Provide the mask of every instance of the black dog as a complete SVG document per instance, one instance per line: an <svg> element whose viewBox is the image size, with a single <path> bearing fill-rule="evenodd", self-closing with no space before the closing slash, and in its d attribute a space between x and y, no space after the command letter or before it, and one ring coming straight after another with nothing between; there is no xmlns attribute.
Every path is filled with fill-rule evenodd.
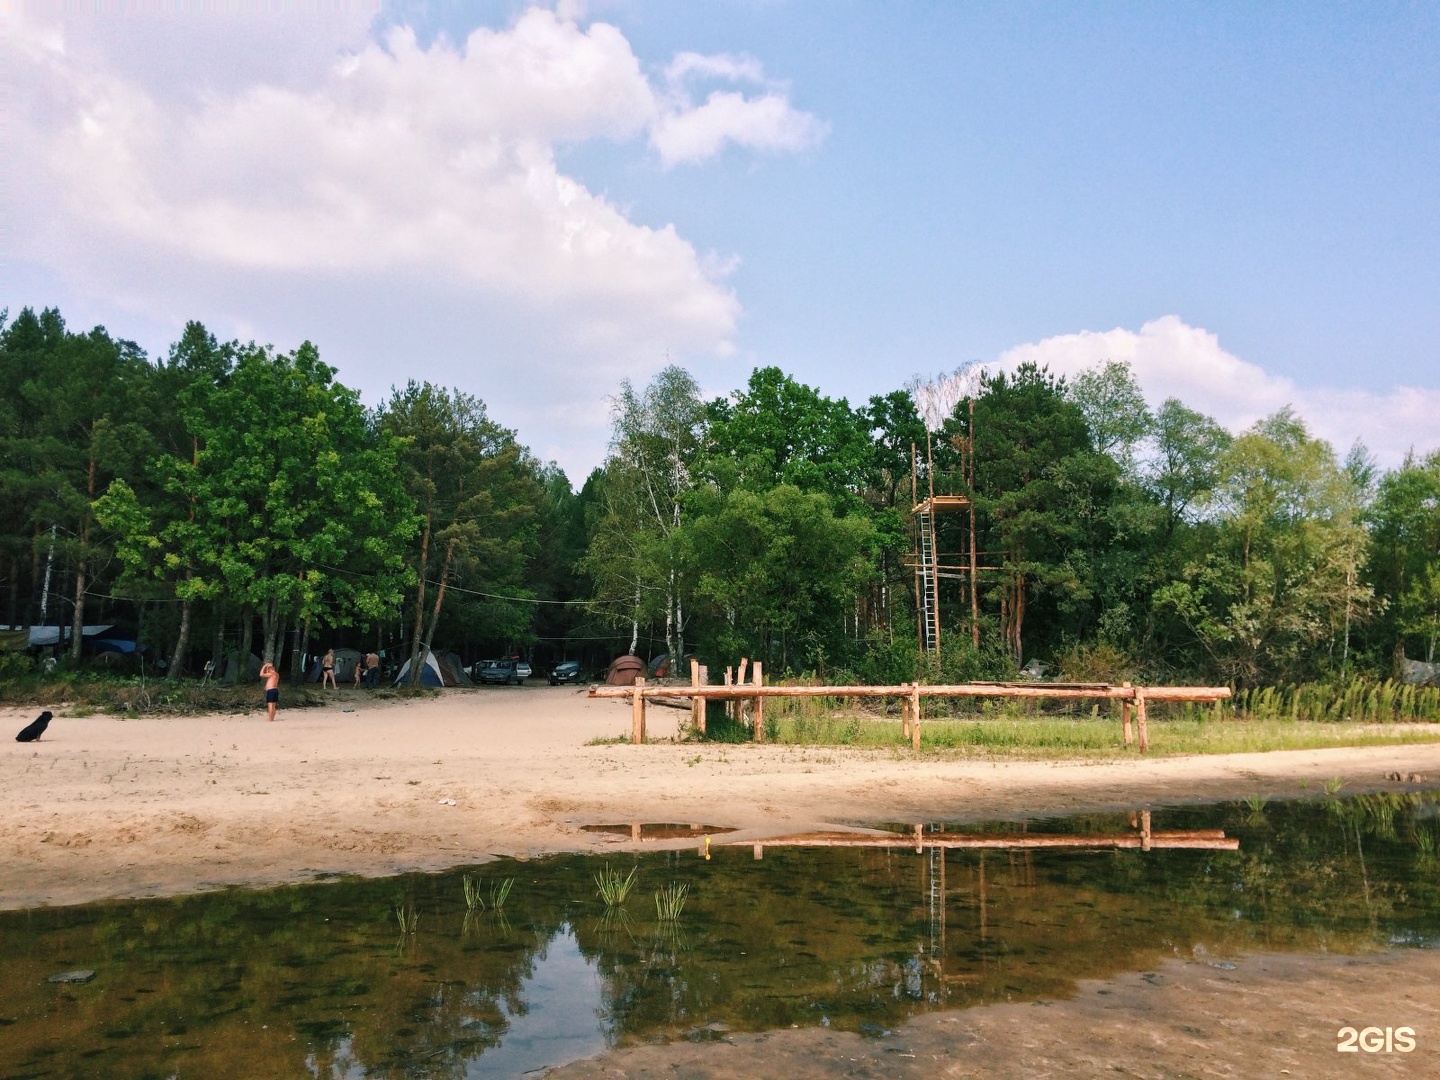
<svg viewBox="0 0 1440 1080"><path fill-rule="evenodd" d="M52 713L48 710L42 712L33 722L20 731L16 737L16 742L25 742L38 741L48 725L52 717Z"/></svg>

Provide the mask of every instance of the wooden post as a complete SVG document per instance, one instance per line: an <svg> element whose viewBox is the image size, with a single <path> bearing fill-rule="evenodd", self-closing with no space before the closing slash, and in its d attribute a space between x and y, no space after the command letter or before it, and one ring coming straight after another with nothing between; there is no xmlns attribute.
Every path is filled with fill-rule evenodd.
<svg viewBox="0 0 1440 1080"><path fill-rule="evenodd" d="M753 859L758 861L763 859L763 851L764 849L762 844L757 843L753 845Z"/></svg>
<svg viewBox="0 0 1440 1080"><path fill-rule="evenodd" d="M693 730L699 734L705 734L705 712L706 704L704 698L697 696L692 696L691 717ZM690 661L691 687L698 687L702 685L701 667L698 660L692 657Z"/></svg>
<svg viewBox="0 0 1440 1080"><path fill-rule="evenodd" d="M1152 844L1151 813L1148 809L1141 812L1141 843L1142 851L1150 851Z"/></svg>
<svg viewBox="0 0 1440 1080"><path fill-rule="evenodd" d="M755 741L764 741L763 697L757 696L753 700L753 737ZM757 687L763 686L763 667L761 661L757 660L753 664L752 684Z"/></svg>
<svg viewBox="0 0 1440 1080"><path fill-rule="evenodd" d="M1131 718L1132 702L1128 699L1122 699L1121 710L1124 744L1128 747L1132 742L1132 725ZM1122 687L1128 688L1132 685L1129 681L1122 682Z"/></svg>
<svg viewBox="0 0 1440 1080"><path fill-rule="evenodd" d="M908 695L901 700L901 716L902 740L908 740L910 737L910 726L911 722L910 711L910 699Z"/></svg>
<svg viewBox="0 0 1440 1080"><path fill-rule="evenodd" d="M911 684L910 707L910 715L912 748L917 751L920 747L920 729L921 707L920 685L918 681Z"/></svg>
<svg viewBox="0 0 1440 1080"><path fill-rule="evenodd" d="M738 699L734 704L734 713L736 721L742 724L746 723L747 718L748 702ZM736 685L742 685L746 683L749 660L743 656L738 663L736 674Z"/></svg>
<svg viewBox="0 0 1440 1080"><path fill-rule="evenodd" d="M1148 748L1147 715L1146 699L1143 691L1137 691L1135 699L1136 709L1136 722L1138 730L1138 740L1140 753L1146 752Z"/></svg>
<svg viewBox="0 0 1440 1080"><path fill-rule="evenodd" d="M736 720L736 703L732 700L727 700L724 704L726 717L732 722ZM726 666L724 673L723 685L729 688L733 683L733 666Z"/></svg>
<svg viewBox="0 0 1440 1080"><path fill-rule="evenodd" d="M645 736L645 705L643 693L645 682L645 678L636 676L632 696L632 744L637 745L643 744Z"/></svg>
<svg viewBox="0 0 1440 1080"><path fill-rule="evenodd" d="M639 842L641 839L641 825L637 822L631 823L631 838L632 842Z"/></svg>
<svg viewBox="0 0 1440 1080"><path fill-rule="evenodd" d="M923 852L923 826L920 824L916 824L914 830L916 849L917 854Z"/></svg>

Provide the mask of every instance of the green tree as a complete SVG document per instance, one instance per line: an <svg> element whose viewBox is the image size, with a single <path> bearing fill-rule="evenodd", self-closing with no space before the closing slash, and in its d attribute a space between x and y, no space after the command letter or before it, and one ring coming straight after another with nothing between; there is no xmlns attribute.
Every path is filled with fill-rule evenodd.
<svg viewBox="0 0 1440 1080"><path fill-rule="evenodd" d="M683 656L687 622L687 588L675 541L684 521L686 496L691 489L707 418L697 385L689 373L674 365L661 370L643 392L636 392L627 379L614 402L611 446L600 488L604 502L582 567L595 584L598 610L612 613L627 612L631 630L630 653L637 651L641 620L663 624L667 653L672 657Z"/></svg>
<svg viewBox="0 0 1440 1080"><path fill-rule="evenodd" d="M761 493L740 488L725 493L712 486L697 494L695 511L686 528L684 539L687 557L695 572L697 597L707 607L709 643L719 654L775 657L782 668L821 667L844 649L845 622L857 595L875 575L876 533L868 519L858 514L836 515L831 498L820 492L807 493L790 484L779 484Z"/></svg>
<svg viewBox="0 0 1440 1080"><path fill-rule="evenodd" d="M1367 513L1373 540L1373 558L1370 566L1371 580L1377 593L1389 602L1383 628L1385 647L1403 656L1406 638L1417 638L1423 643L1427 660L1433 660L1440 616L1440 451L1420 461L1409 455L1400 467L1381 477Z"/></svg>
<svg viewBox="0 0 1440 1080"><path fill-rule="evenodd" d="M1156 601L1179 613L1222 677L1250 684L1269 679L1298 679L1317 670L1316 656L1332 655L1349 625L1367 619L1375 607L1373 591L1361 580L1368 540L1361 524L1357 491L1327 443L1309 436L1302 422L1288 408L1266 419L1235 440L1222 459L1211 508L1215 518L1212 546L1186 563L1182 578L1159 589Z"/></svg>
<svg viewBox="0 0 1440 1080"><path fill-rule="evenodd" d="M394 441L388 433L372 431L355 392L334 381L334 372L307 341L290 355L251 345L240 349L232 373L204 402L192 401L185 417L199 443L192 472L195 503L195 590L225 596L262 616L264 659L276 661L283 618L293 614L303 632L314 622L329 626L357 618L376 621L391 615L413 573L404 566L404 549L419 527L413 503L400 482Z"/></svg>
<svg viewBox="0 0 1440 1080"><path fill-rule="evenodd" d="M483 403L473 396L411 381L403 390L395 391L379 415L380 432L396 441L403 482L420 513L419 545L413 556L415 592L410 654L410 684L419 685L423 658L435 639L449 587L464 582L494 593L486 607L503 618L489 620L513 634L529 622L529 612L494 596L528 597L525 574L534 547L536 511L542 495L536 466L512 432L490 419ZM435 591L426 611L429 587ZM433 566L438 551L439 569Z"/></svg>

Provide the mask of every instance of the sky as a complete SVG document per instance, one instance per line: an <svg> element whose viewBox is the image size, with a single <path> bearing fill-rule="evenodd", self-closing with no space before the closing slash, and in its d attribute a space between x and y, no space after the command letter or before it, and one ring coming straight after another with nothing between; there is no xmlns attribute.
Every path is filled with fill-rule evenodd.
<svg viewBox="0 0 1440 1080"><path fill-rule="evenodd" d="M541 459L557 461L577 486L607 452L611 399L625 378L641 386L668 362L688 367L710 397L741 388L754 366L770 365L851 404L974 361L1002 369L1031 359L1067 376L1109 359L1128 361L1151 403L1173 396L1238 431L1288 404L1342 455L1360 438L1383 466L1440 448L1440 7L1433 3L861 3L850 0L600 0L361 3L344 0L133 0L79 4L0 1L1 306L58 307L72 330L98 325L162 357L187 321L288 352L307 339L370 406L412 378L473 393Z"/></svg>

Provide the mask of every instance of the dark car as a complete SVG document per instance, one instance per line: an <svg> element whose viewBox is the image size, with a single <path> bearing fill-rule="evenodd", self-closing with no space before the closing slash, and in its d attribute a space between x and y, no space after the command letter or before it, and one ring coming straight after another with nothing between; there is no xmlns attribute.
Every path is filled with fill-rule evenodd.
<svg viewBox="0 0 1440 1080"><path fill-rule="evenodd" d="M579 661L563 661L553 667L549 675L549 681L551 685L558 685L562 683L575 683L581 681L582 677L581 665Z"/></svg>
<svg viewBox="0 0 1440 1080"><path fill-rule="evenodd" d="M514 660L506 659L480 661L471 668L471 676L473 680L482 684L491 683L516 684L520 682L516 669Z"/></svg>

